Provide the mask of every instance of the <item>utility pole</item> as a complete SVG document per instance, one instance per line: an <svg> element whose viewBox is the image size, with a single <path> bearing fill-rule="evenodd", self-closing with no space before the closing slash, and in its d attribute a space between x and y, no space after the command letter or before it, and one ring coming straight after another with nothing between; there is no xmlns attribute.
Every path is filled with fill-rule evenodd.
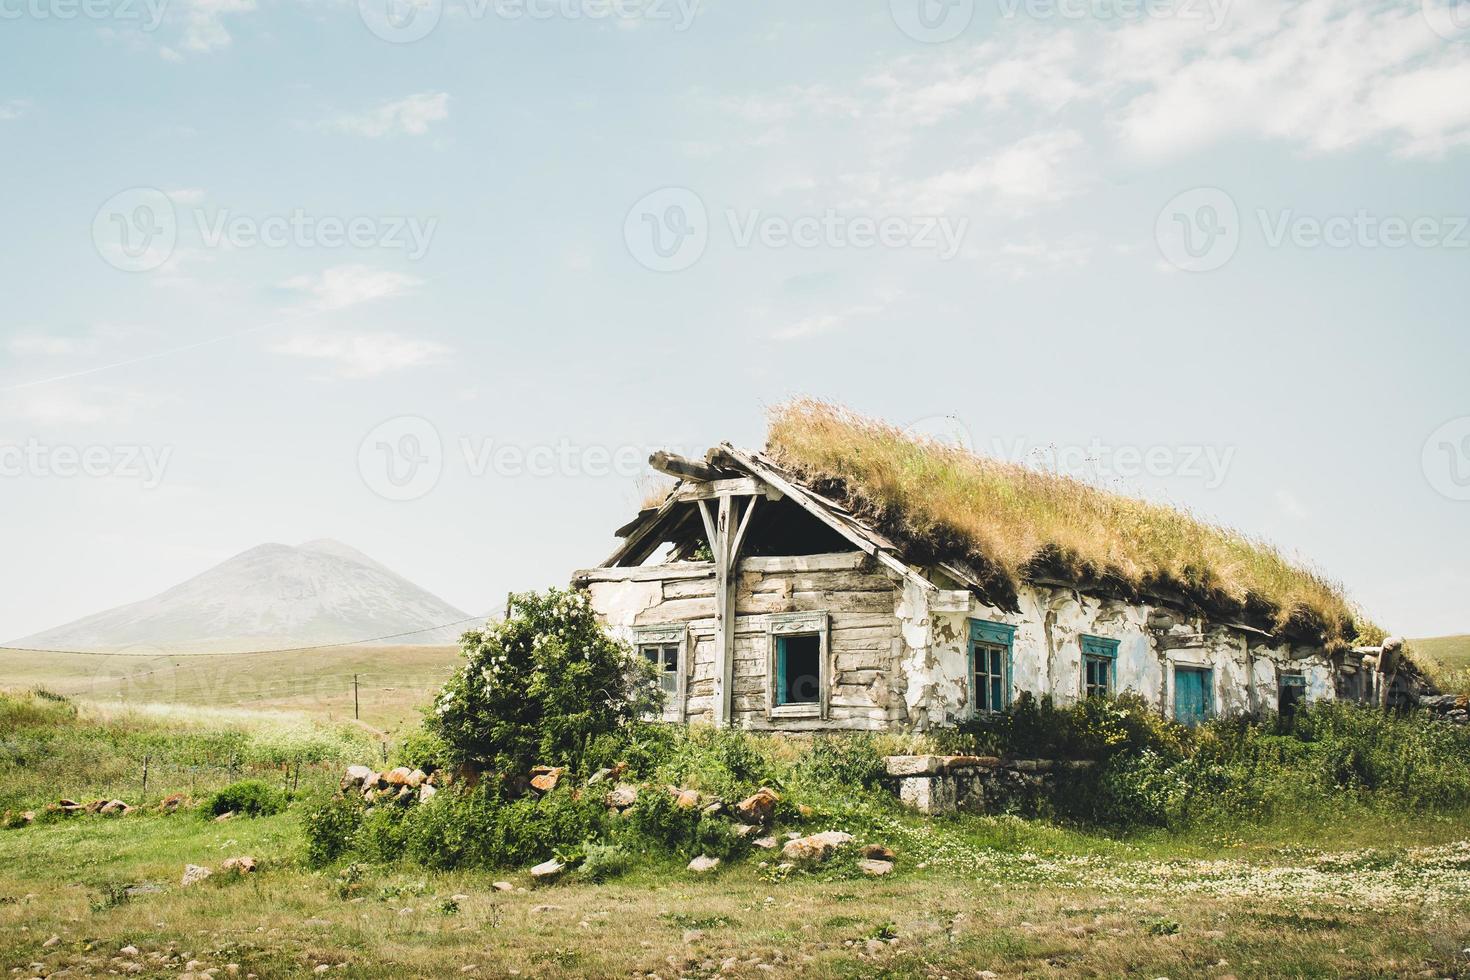
<svg viewBox="0 0 1470 980"><path fill-rule="evenodd" d="M354 708L354 716L355 720L360 720L358 675L354 673L353 678Z"/></svg>

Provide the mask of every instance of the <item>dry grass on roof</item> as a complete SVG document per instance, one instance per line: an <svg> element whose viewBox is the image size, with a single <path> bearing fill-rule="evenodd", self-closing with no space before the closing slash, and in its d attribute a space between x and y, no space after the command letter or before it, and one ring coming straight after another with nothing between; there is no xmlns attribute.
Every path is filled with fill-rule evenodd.
<svg viewBox="0 0 1470 980"><path fill-rule="evenodd" d="M1317 573L1291 563L1269 545L1166 506L1107 492L1080 480L1041 472L907 434L898 428L829 403L802 399L779 406L771 412L768 452L807 482L840 492L848 506L877 522L884 531L932 550L940 558L966 558L995 577L1011 592L1031 573L1057 569L1076 580L1109 583L1134 591L1176 590L1204 608L1340 646L1359 636L1377 639L1378 629L1359 619L1339 587Z"/></svg>

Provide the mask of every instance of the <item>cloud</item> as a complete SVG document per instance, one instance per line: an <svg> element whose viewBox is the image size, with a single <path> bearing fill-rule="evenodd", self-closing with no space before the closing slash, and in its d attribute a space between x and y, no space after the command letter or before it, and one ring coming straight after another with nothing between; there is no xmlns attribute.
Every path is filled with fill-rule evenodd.
<svg viewBox="0 0 1470 980"><path fill-rule="evenodd" d="M1095 243L1078 235L1059 241L1045 241L1034 237L1022 242L1010 242L1001 246L997 252L985 259L992 270L1012 280L1020 280L1040 272L1053 272L1077 270L1090 264L1095 248Z"/></svg>
<svg viewBox="0 0 1470 980"><path fill-rule="evenodd" d="M330 268L317 275L302 275L291 278L282 283L283 287L305 293L310 297L308 304L314 309L327 311L343 309L364 303L405 294L423 283L418 278L393 271L358 265L345 265Z"/></svg>
<svg viewBox="0 0 1470 980"><path fill-rule="evenodd" d="M108 422L127 421L147 399L139 392L126 389L89 386L79 390L62 385L47 385L40 387L7 392L0 396L0 417L15 418L42 425L93 425Z"/></svg>
<svg viewBox="0 0 1470 980"><path fill-rule="evenodd" d="M1074 130L1059 130L1031 135L1000 149L969 166L951 170L901 186L895 193L890 205L917 214L943 214L977 199L991 203L1002 211L1019 214L1075 196L1091 183L1091 172L1086 163L1086 141Z"/></svg>
<svg viewBox="0 0 1470 980"><path fill-rule="evenodd" d="M427 132L430 124L447 119L449 95L443 92L418 94L394 101L389 101L363 113L341 116L328 123L329 128L373 138L381 138L395 134L422 135Z"/></svg>
<svg viewBox="0 0 1470 980"><path fill-rule="evenodd" d="M232 43L232 37L225 28L222 18L228 14L240 14L252 12L257 8L254 0L188 0L184 7L185 25L181 45L185 50L196 53L205 54L227 47ZM171 48L164 48L161 53L167 60L179 60L178 52Z"/></svg>
<svg viewBox="0 0 1470 980"><path fill-rule="evenodd" d="M820 311L807 315L774 330L770 335L773 340L788 342L833 333L847 328L853 321L880 315L903 296L902 289L882 288L877 290L869 301L832 310ZM766 311L758 311L758 315L767 316Z"/></svg>
<svg viewBox="0 0 1470 980"><path fill-rule="evenodd" d="M1096 81L1112 78L1120 88L1114 128L1126 148L1146 157L1167 157L1203 149L1228 139L1248 137L1285 141L1319 153L1337 153L1379 141L1401 156L1439 156L1449 148L1470 142L1470 45L1449 43L1430 29L1419 3L1362 5L1343 0L1309 0L1284 7L1275 0L1237 0L1222 30L1205 32L1200 25L1167 20L1148 21L1112 34L1095 66L1078 66Z"/></svg>
<svg viewBox="0 0 1470 980"><path fill-rule="evenodd" d="M435 342L405 338L389 333L357 334L301 334L272 345L269 350L273 353L327 361L339 378L360 379L431 363L449 349Z"/></svg>
<svg viewBox="0 0 1470 980"><path fill-rule="evenodd" d="M30 100L17 98L13 98L5 101L0 101L0 122L16 120L27 114L33 108L33 104Z"/></svg>

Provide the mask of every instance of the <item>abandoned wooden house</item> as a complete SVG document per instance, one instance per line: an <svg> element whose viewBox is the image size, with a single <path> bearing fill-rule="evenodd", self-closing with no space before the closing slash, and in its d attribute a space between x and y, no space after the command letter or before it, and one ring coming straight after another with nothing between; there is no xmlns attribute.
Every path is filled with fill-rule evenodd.
<svg viewBox="0 0 1470 980"><path fill-rule="evenodd" d="M664 719L768 730L904 730L946 725L1005 708L1024 691L1066 702L1096 694L1133 691L1185 724L1228 713L1289 710L1302 699L1376 697L1381 686L1378 650L1330 642L1310 628L1272 628L1266 617L1221 619L1187 596L1096 581L1068 581L1039 564L1009 590L971 563L893 538L844 503L816 489L770 455L723 444L698 461L658 452L650 464L679 481L665 499L616 532L623 542L601 566L576 572L573 585L587 589L599 617L657 667L665 695Z"/></svg>

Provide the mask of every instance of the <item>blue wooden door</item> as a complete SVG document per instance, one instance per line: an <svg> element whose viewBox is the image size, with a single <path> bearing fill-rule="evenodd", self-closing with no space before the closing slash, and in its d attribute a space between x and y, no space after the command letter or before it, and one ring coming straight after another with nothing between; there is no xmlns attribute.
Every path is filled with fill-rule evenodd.
<svg viewBox="0 0 1470 980"><path fill-rule="evenodd" d="M1175 667L1174 720L1187 725L1195 725L1208 719L1212 712L1212 671L1200 668Z"/></svg>

